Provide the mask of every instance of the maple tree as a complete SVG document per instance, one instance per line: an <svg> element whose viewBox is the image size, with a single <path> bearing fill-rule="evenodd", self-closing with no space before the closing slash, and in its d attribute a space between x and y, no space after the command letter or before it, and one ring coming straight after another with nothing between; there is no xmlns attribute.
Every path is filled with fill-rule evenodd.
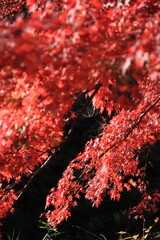
<svg viewBox="0 0 160 240"><path fill-rule="evenodd" d="M53 0L49 1L45 0L38 1L34 0L3 0L0 4L0 55L0 110L0 197L0 217L4 219L9 211L13 211L14 202L23 194L27 185L21 191L17 193L11 183L19 183L23 175L30 176L30 182L38 174L37 165L41 168L49 162L56 151L60 149L64 141L63 134L64 127L71 118L75 119L72 127L67 137L71 134L77 119L72 110L73 105L78 97L85 96L88 100L86 106L92 101L93 106L101 113L106 111L110 117L113 111L116 112L108 125L103 123L99 135L87 143L83 152L70 162L58 184L57 189L53 188L46 201L46 207L54 206L54 210L46 213L49 224L55 226L70 216L71 208L75 206L82 193L98 207L107 194L112 199L119 200L123 189L129 191L135 186L142 194L141 202L131 211L141 214L144 209L156 211L156 204L160 199L160 194L157 190L152 194L147 191L147 184L144 177L145 171L144 167L139 167L141 147L147 144L153 144L160 139L159 131L160 127L159 121L160 93L159 79L160 75L160 2L152 0L145 1L135 0L109 0Z"/></svg>

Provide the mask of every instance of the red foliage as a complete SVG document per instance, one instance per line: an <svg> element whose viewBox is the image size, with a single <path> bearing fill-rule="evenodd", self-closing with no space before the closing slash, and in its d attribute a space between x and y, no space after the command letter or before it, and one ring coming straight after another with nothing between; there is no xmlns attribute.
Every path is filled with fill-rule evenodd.
<svg viewBox="0 0 160 240"><path fill-rule="evenodd" d="M9 212L18 195L10 186L10 181L20 182L22 174L30 176L34 171L36 166L46 160L48 149L56 149L61 143L63 134L62 130L66 122L64 117L70 110L74 102L74 95L85 90L90 95L94 92L97 86L101 86L93 96L93 103L95 108L99 108L101 113L105 109L110 115L113 109L117 115L113 117L109 125L103 126L100 134L94 139L87 143L85 150L70 163L58 185L57 189L53 189L47 199L47 206L54 205L55 211L49 211L46 215L50 224L55 226L70 216L70 209L77 204L76 201L82 193L98 207L106 194L110 195L111 199L120 199L121 192L125 189L129 190L133 187L137 187L144 197L136 210L139 212L149 198L146 192L145 184L140 176L144 174L143 169L136 168L140 159L135 154L146 143L152 144L159 140L160 123L159 125L160 89L159 81L160 73L160 56L159 52L160 46L160 5L158 1L149 0L143 1L137 0L113 1L101 0L74 0L50 1L44 0L38 1L34 0L8 1L0 2L0 16L2 20L0 24L0 76L1 80L0 99L0 176L1 187L0 194L1 198L0 213L1 219ZM30 13L27 19L23 19L23 14L24 5ZM159 200L159 196L157 192L151 197L155 202ZM81 172L78 178L74 175L77 169ZM14 22L13 10L18 13ZM126 175L131 179L124 183ZM133 177L142 181L134 182Z"/></svg>

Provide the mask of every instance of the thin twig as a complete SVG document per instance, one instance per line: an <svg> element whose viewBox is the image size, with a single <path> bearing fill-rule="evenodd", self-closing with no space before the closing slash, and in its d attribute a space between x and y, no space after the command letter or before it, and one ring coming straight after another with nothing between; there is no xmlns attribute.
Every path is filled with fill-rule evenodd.
<svg viewBox="0 0 160 240"><path fill-rule="evenodd" d="M102 236L104 240L107 240L107 238L102 234L99 235Z"/></svg>
<svg viewBox="0 0 160 240"><path fill-rule="evenodd" d="M81 227L76 225L73 225L71 226L79 229L93 236L97 239L102 240L102 238L91 232Z"/></svg>
<svg viewBox="0 0 160 240"><path fill-rule="evenodd" d="M121 140L121 144L125 139L126 141L126 139L133 131L142 120L149 111L160 101L160 97L158 97L153 103L153 104L148 105L146 110L138 116L137 122L136 120L135 122L130 129L126 134L125 136L124 134L124 138ZM103 157L104 155L105 154L112 149L118 146L119 144L119 142L116 144L111 145L108 149L107 149L100 154L99 158Z"/></svg>

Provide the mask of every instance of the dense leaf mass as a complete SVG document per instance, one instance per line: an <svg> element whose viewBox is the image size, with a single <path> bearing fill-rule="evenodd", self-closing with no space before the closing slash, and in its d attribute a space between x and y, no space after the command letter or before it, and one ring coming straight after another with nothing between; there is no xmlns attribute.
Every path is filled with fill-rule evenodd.
<svg viewBox="0 0 160 240"><path fill-rule="evenodd" d="M69 165L58 184L57 188L51 190L51 194L47 196L46 207L54 206L54 211L48 211L46 215L50 225L55 226L70 216L71 207L75 206L82 193L98 207L107 193L111 199L119 200L123 189L129 191L135 186L142 194L141 202L131 212L141 214L147 205L147 210L156 210L156 204L159 200L159 192L147 193L145 178L145 169L139 167L139 154L143 145L148 144L153 144L160 139L159 109L160 105L160 87L159 83L160 73L160 1L148 0L144 1L136 0L89 0L54 0L50 1L22 0L17 1L9 0L2 0L0 4L0 90L0 194L1 198L0 217L4 218L18 197L18 193L12 188L11 182L18 183L23 175L32 176L36 166L47 160L50 149L53 155L55 150L60 147L63 140L63 129L67 121L75 116L71 111L77 94L85 92L86 96L91 96L94 107L98 109L100 113L107 111L109 115L115 112L109 124L103 124L99 135L87 143L84 152L80 153Z"/></svg>

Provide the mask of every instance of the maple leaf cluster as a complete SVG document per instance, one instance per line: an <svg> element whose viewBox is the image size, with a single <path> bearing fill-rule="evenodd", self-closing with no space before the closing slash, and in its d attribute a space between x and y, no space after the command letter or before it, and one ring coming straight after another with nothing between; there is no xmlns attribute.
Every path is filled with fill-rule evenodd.
<svg viewBox="0 0 160 240"><path fill-rule="evenodd" d="M140 175L144 175L144 169L138 167L140 152L143 145L148 144L153 144L160 139L159 109L160 105L160 87L159 83L160 71L160 2L151 0L146 1L134 0L109 0L73 0L51 1L43 0L39 1L33 0L9 1L5 0L0 2L0 56L0 141L0 198L0 217L4 218L13 205L18 196L10 184L13 179L16 185L21 179L22 175L32 176L36 166L43 163L47 158L49 150L57 149L63 140L63 129L66 123L66 116L71 110L77 93L86 92L87 96L92 96L92 101L95 108L101 113L106 110L110 116L113 111L116 113L108 125L103 125L99 135L87 143L84 152L80 153L68 166L56 189L52 189L47 198L46 207L54 206L54 210L46 213L49 223L55 227L59 223L70 216L70 210L76 204L82 193L97 206L99 205L107 194L113 199L119 200L121 193L124 189L130 191L132 187L136 187L143 195L141 202L137 210L143 209L145 203L149 198L159 201L159 194L155 193L148 197L144 180ZM24 9L28 12L27 17L24 16ZM77 178L76 171L81 172Z"/></svg>

